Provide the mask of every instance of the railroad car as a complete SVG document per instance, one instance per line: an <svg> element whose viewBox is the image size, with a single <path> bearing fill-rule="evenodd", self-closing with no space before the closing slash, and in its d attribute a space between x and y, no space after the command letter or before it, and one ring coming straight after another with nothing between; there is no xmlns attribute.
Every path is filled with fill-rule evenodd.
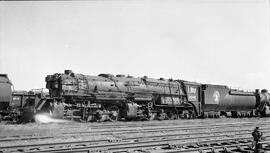
<svg viewBox="0 0 270 153"><path fill-rule="evenodd" d="M203 84L182 80L162 79L154 79L146 77L136 78L131 76L119 75L114 76L110 74L101 74L97 76L93 76L73 73L70 69L64 72L46 76L46 86L49 90L50 102L45 102L38 106L38 111L44 108L50 109L54 117L78 119L86 121L94 121L143 119L147 120L158 119L169 119L205 117L211 117L230 116L235 117L261 115L265 116L269 114L269 93L265 90L261 92L248 92L237 90L232 90L226 86L220 85Z"/></svg>
<svg viewBox="0 0 270 153"><path fill-rule="evenodd" d="M8 112L7 110L9 106L11 99L11 95L12 91L11 88L12 84L7 75L8 74L0 74L0 121L2 120L3 116L5 116Z"/></svg>
<svg viewBox="0 0 270 153"><path fill-rule="evenodd" d="M11 120L15 122L21 123L25 123L29 122L34 121L35 109L38 104L44 100L46 100L47 93L42 90L44 89L34 89L36 90L24 91L12 91L12 98L9 105L9 115L4 116L5 120Z"/></svg>
<svg viewBox="0 0 270 153"><path fill-rule="evenodd" d="M40 99L44 99L40 93L32 91L29 92L25 91L12 91L12 84L7 75L8 74L0 74L0 122L3 120L7 121L22 122L27 122L31 120L33 120L34 111L35 107L40 101Z"/></svg>

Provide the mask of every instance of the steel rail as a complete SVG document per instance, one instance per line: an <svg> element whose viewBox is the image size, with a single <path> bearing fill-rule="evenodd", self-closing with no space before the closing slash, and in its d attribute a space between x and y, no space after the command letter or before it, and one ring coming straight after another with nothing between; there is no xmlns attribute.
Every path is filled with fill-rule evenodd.
<svg viewBox="0 0 270 153"><path fill-rule="evenodd" d="M169 128L177 128L183 130L195 130L203 128L214 128L225 127L229 126L234 127L245 126L254 125L254 123L245 123L241 124L237 123L234 123L230 124L220 124L222 125L216 124L208 124L207 126L203 125L193 126L195 125L185 126L170 126ZM140 132L143 131L151 132L151 130L163 130L167 131L168 129L168 126L163 126L165 127L153 128L138 128L124 129L117 129L114 131L113 132L125 132L125 131L130 133L131 130L135 132L140 131ZM86 133L90 133L88 132L95 133L99 133L99 132L104 134L107 133L112 133L112 130L111 128L110 130L92 131L85 131L65 132L61 134L71 134ZM260 125L269 125L270 122L263 122L265 123L256 124L256 126ZM236 126L233 126L234 125Z"/></svg>
<svg viewBox="0 0 270 153"><path fill-rule="evenodd" d="M111 133L112 129L108 130L104 130L96 131L91 129L91 126L89 129L93 131L73 131L69 128L67 126L61 135L62 134L70 134L95 133ZM140 127L139 129L135 127L132 127L128 129L119 129L119 128L114 130L114 132L118 131L120 132L125 131L130 132L130 130L137 131L145 130L156 129L164 129L164 130L168 129L168 126L161 126L157 127L154 127L156 128L150 127L142 128ZM198 125L179 125L181 126L177 125L169 126L173 128L179 127L177 128L184 130L200 129L201 127L205 127L205 125L200 125L200 124ZM215 127L217 128L221 126L228 125L238 125L243 124L241 125L247 124L245 125L252 124L256 124L253 122L241 122L227 123L223 123L222 121L222 124L216 124L218 123L212 124L208 124L207 126L211 127ZM32 135L26 134L28 135L22 135L4 136L0 136L1 139L13 137L31 137L34 135L43 135L40 133L33 133ZM270 123L270 121L268 122L263 122L267 125L266 123ZM79 129L82 130L86 130L85 128L83 129ZM62 132L58 130L58 134L60 132ZM68 128L68 133L67 131L66 133L67 129ZM259 124L262 125L264 124Z"/></svg>
<svg viewBox="0 0 270 153"><path fill-rule="evenodd" d="M87 132L69 133L61 133L60 135L52 136L37 136L33 137L33 136L28 137L16 138L10 138L0 139L0 142L15 141L33 140L46 139L52 139L56 137L59 138L63 138L73 136L77 136L81 135L85 136L85 134L91 135L91 133L98 134L99 134L99 133L91 131L92 132ZM142 133L155 132L160 132L160 129L155 129L153 130L140 131L129 130L131 131L126 131L126 134L134 133L138 133L138 132ZM168 127L164 130L167 131L177 131L182 128L174 127ZM201 126L203 127L198 129L200 130L209 129L209 127L207 126ZM231 125L227 126L221 126L223 127L234 128L234 126L230 126ZM112 133L110 130L111 135L112 134L116 134L116 133L120 134L121 133L115 132ZM197 130L197 128L195 129L183 129L186 130ZM103 135L105 134L103 130L100 134L101 135ZM249 130L244 128L240 130ZM262 130L265 128L261 128ZM188 134L192 134L194 133L190 133ZM237 128L239 126L238 124ZM213 126L210 127L213 128ZM244 124L247 125L249 124ZM183 131L186 132L188 131ZM227 132L229 131L224 131ZM266 125L268 125L267 123ZM213 132L212 130L211 132ZM123 134L122 132L121 134ZM215 127L214 128L215 130Z"/></svg>
<svg viewBox="0 0 270 153"><path fill-rule="evenodd" d="M119 144L115 144L97 145L87 146L85 143L85 146L78 146L67 148L62 148L38 150L34 150L24 151L28 153L37 152L49 153L48 152L52 153L67 152L65 153L74 152L80 152L83 150L87 150L90 152L103 152L101 151L108 152L120 152L134 150L138 149L138 148L142 150L143 149L156 148L156 147L163 148L170 146L170 142L176 143L179 145L187 145L194 144L195 140L198 142L203 143L225 143L229 141L241 141L239 140L245 141L249 140L250 142L252 137L248 136L244 137L225 138L211 137L214 139L206 140L205 139L210 137L192 138L194 141L190 142L183 142L183 139L175 138L170 139L154 140L150 141L132 142Z"/></svg>
<svg viewBox="0 0 270 153"><path fill-rule="evenodd" d="M203 146L203 144L193 144L194 146L194 148L182 149L184 148L173 148L170 152L169 148L168 150L163 152L164 153L168 153L191 152L201 153L204 152L212 152L223 151L228 152L237 151L238 149L238 152L244 152L246 153L250 151L252 153L254 152L254 149L251 148L252 144L252 140L244 142L241 142L237 144L230 144L230 142L227 142L227 144L215 143L211 146ZM258 143L262 144L262 149L265 150L270 150L270 142L269 140L267 141L262 141ZM246 148L241 148L241 147L245 147ZM191 143L190 145L192 145Z"/></svg>
<svg viewBox="0 0 270 153"><path fill-rule="evenodd" d="M165 141L168 142L168 141L183 140L202 139L210 138L225 137L223 136L229 137L236 136L236 135L240 136L244 135L249 134L249 132L239 133L231 132L234 133L230 135L227 133L219 135L216 135L216 133L220 133L223 131L219 132L213 133L213 135L209 135L209 133L205 133L209 136L202 136L196 137L199 134L194 134L195 137L181 137L180 138L178 137L183 135L179 134L181 135L170 135L154 136L150 142L154 139L160 138L159 139L155 141L157 141L161 143ZM89 143L93 143L94 144L98 142L104 142L104 140L100 140L96 141L79 141L71 142L53 143L39 144L31 145L27 145L11 146L1 147L0 149L4 150L11 149L11 148L15 151L21 150L24 149L31 150L31 146L33 150L33 148L43 148L40 146L48 146L52 148L54 148L51 146L58 146L58 148L61 144L63 146L61 147L69 145L67 146L75 145L75 148L74 147L71 149L75 149L76 148L76 145L86 145L84 144L88 143L90 144L87 145L92 145ZM129 144L136 143L144 142L149 143L149 140L147 141L141 141L142 137L137 137L139 138L132 138L120 141L126 143L125 141L129 140ZM95 148L100 147L100 144L96 145L94 145L90 148ZM117 144L113 144L114 146L123 145L120 143L115 143ZM103 144L103 146L111 146L111 144ZM179 138L174 138L168 139L168 137L177 137ZM14 148L17 148L17 150L14 150ZM152 138L150 137L147 138L150 139ZM134 140L132 141L130 143L130 140ZM107 142L109 141L107 140L105 141Z"/></svg>

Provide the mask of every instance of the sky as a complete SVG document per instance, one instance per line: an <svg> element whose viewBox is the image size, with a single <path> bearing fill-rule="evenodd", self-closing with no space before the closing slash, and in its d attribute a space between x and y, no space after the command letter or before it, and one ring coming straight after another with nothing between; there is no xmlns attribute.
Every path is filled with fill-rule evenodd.
<svg viewBox="0 0 270 153"><path fill-rule="evenodd" d="M13 84L15 90L27 90L41 88L45 88L45 79L46 75L57 73L63 73L67 68L76 73L95 75L100 73L127 74L137 77L146 76L153 78L166 78L181 79L203 83L220 84L235 88L247 89L266 88L270 90L270 59L270 9L269 0L91 0L87 1L64 1L14 2L0 1L0 73L7 73Z"/></svg>

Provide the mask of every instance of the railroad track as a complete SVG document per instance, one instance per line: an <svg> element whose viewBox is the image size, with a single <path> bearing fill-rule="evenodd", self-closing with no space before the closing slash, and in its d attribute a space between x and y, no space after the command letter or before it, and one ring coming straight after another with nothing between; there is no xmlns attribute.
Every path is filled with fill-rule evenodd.
<svg viewBox="0 0 270 153"><path fill-rule="evenodd" d="M61 130L57 129L57 133L61 135L70 135L68 136L77 135L93 134L100 135L105 135L113 133L116 134L135 133L140 132L145 133L149 132L162 131L176 131L174 130L188 131L204 129L211 129L223 127L232 127L247 126L251 126L255 124L252 122L235 122L237 123L233 123L211 124L207 124L207 126L198 124L199 125L172 125L160 126L152 127L152 125L149 127L136 127L122 128L114 129L110 128L93 130L91 126L89 129L80 129L75 131L68 128L65 129L67 130ZM0 141L16 140L23 139L21 140L32 139L42 139L42 137L47 138L53 136L47 136L49 135L47 134L42 134L43 130L41 133L26 134L26 135L22 134L18 135L12 135L8 134L8 136L0 136ZM268 125L270 122L262 122L264 123L257 124L257 126L261 126ZM50 135L54 134L53 132L49 134Z"/></svg>
<svg viewBox="0 0 270 153"><path fill-rule="evenodd" d="M226 119L209 119L203 120L199 119L191 120L185 121L187 120L165 120L161 122L159 121L139 122L135 122L131 123L127 122L123 122L95 123L75 123L77 122L69 123L61 123L60 126L56 123L52 124L54 126L58 126L58 130L61 131L68 131L66 130L73 131L77 131L78 129L85 130L91 129L92 130L111 129L116 128L114 129L125 128L148 127L159 127L161 123L169 126L178 125L180 124L188 126L192 125L193 126L210 123L211 125L214 121L217 125L224 122L228 123L228 121L234 123L234 124L239 123L245 123L242 120L238 119L230 119L224 118ZM30 123L33 124L29 127L29 131L27 131L27 127L24 125L7 125L11 128L17 127L21 127L24 131L25 133L29 132L33 133L34 132L32 126L36 126L38 124L34 124ZM38 127L37 131L42 130L51 130L51 125L46 125L41 126ZM251 118L251 119L253 123L257 121L258 121L257 119L255 118ZM5 128L5 125L0 125L0 128ZM4 136L6 136L1 133L0 138ZM250 121L246 121L246 124L247 123L251 123ZM260 121L264 121L262 119L258 119ZM45 128L40 128L40 127L44 127ZM268 122L270 121L265 121Z"/></svg>
<svg viewBox="0 0 270 153"><path fill-rule="evenodd" d="M232 130L230 131L216 131L200 133L193 133L177 134L179 135L174 134L168 135L169 134L151 136L141 137L136 137L121 139L116 139L108 141L108 140L81 141L70 142L54 143L37 144L29 145L25 145L11 146L1 147L0 150L8 152L14 152L12 151L21 152L30 152L35 151L43 152L43 151L47 152L51 152L59 150L55 148L61 148L62 151L70 150L86 149L82 146L87 146L87 149L100 148L106 148L115 149L117 146L123 149L131 147L131 146L136 147L142 147L141 145L149 144L151 146L163 146L164 142L167 142L164 144L168 145L168 142L173 142L177 141L186 142L191 142L198 141L200 142L206 139L220 139L229 137L233 137L238 136L232 139L238 139L244 137L242 136L250 135L250 131L244 131L240 130L238 131ZM264 132L270 132L269 130L264 130ZM252 137L248 136L249 140ZM148 147L148 145L145 146Z"/></svg>
<svg viewBox="0 0 270 153"><path fill-rule="evenodd" d="M227 125L228 124L235 124L249 123L253 123L258 121L258 118L249 118L254 121L244 121L243 123L242 119L224 118L222 119L206 119L202 120L200 119L186 120L170 120L156 121L152 121L142 122L144 121L135 122L129 123L131 122L115 122L91 123L83 123L79 124L76 126L71 126L67 125L68 128L72 130L74 129L83 128L87 128L92 127L90 128L94 130L97 129L106 129L111 128L109 129L116 128L114 129L125 128L144 127L160 127L161 123L170 126L178 126L179 124L179 122L178 121L183 125L188 126L192 125L193 126L201 126L202 122L204 124L213 124L213 122L216 124L224 124L225 121ZM259 121L262 121L266 123L270 123L270 121L266 121L259 118ZM66 127L61 127L59 130L64 129L62 130L66 130Z"/></svg>
<svg viewBox="0 0 270 153"><path fill-rule="evenodd" d="M234 131L243 131L252 130L244 127L246 126L250 126L253 124L245 123L244 124L240 124L236 125L236 124L223 125L219 125L213 126L215 125L203 126L187 127L177 126L169 127L163 128L165 127L158 128L154 128L148 129L150 128L140 129L135 129L117 130L112 132L111 130L99 131L93 131L73 132L67 132L61 133L57 135L51 136L32 136L32 135L24 137L17 136L11 137L7 137L0 139L0 142L21 141L25 141L25 140L29 141L34 140L51 139L56 138L54 137L65 139L63 138L78 137L82 136L84 137L88 136L101 135L115 135L119 134L124 135L122 134L147 133L158 133L162 131L163 132L173 132L182 130L181 132L184 134L193 134L189 132L196 131L195 133L198 133L198 131L203 131L204 134L206 129L207 130L211 130L212 134L216 130L221 127L230 129L231 128L236 128L240 126L243 126L238 130L234 129ZM264 126L269 124L267 123L265 124L260 124L260 126ZM229 130L225 130L225 132L228 131Z"/></svg>
<svg viewBox="0 0 270 153"><path fill-rule="evenodd" d="M252 141L252 137L244 135L231 135L229 138L228 136L224 138L225 135L220 135L218 136L205 136L190 138L180 138L174 137L172 138L168 137L158 138L160 139L153 138L149 138L149 140L136 141L130 142L124 142L118 143L118 142L103 144L92 144L91 142L61 143L48 144L44 145L39 144L38 146L34 145L28 146L28 148L22 148L14 150L3 150L3 152L25 152L29 153L34 152L48 152L52 153L61 152L86 152L84 151L91 152L128 152L132 150L138 150L138 148L141 150L158 150L170 151L169 150L175 151L175 150L188 152L198 150L205 150L210 148L210 147L214 148L215 146L220 147L225 147L233 144L237 146L244 144L246 145L250 145ZM270 138L270 135L267 135L266 138Z"/></svg>
<svg viewBox="0 0 270 153"><path fill-rule="evenodd" d="M164 153L177 153L181 152L185 153L208 153L206 152L216 153L220 152L227 153L254 153L254 146L252 145L253 141L251 140L234 140L236 141L231 140L233 141L223 142L205 142L207 143L202 142L198 143L188 144L188 146L182 145L181 144L171 145L162 149L166 149L166 151L161 151ZM262 145L260 151L265 153L266 152L270 152L270 141L260 141L262 142L258 142Z"/></svg>
<svg viewBox="0 0 270 153"><path fill-rule="evenodd" d="M139 127L143 124L138 124L137 127L128 127L133 124L118 126L122 128L115 129L116 126L108 126L102 129L93 129L91 127L90 131L85 131L84 127L76 131L68 130L69 131L62 130L56 135L25 135L25 137L20 135L13 135L13 137L4 137L0 138L0 143L6 142L13 145L8 145L0 147L0 151L5 152L100 152L127 152L137 150L152 150L164 152L183 151L187 152L198 151L198 147L200 152L209 151L209 148L216 150L224 151L224 147L229 149L227 150L237 150L241 149L247 151L247 146L250 145L251 139L251 131L256 126L260 126L262 132L264 132L267 139L269 138L269 121L265 120L264 122L250 121L252 122L235 122L231 123L221 122L217 123L209 122L202 122L194 125L190 124L182 125L177 125L180 123L172 123L167 126L161 126L157 124L149 124L145 127ZM63 142L63 140L57 143L47 143L51 140L68 139L75 136L80 138L85 137L89 138L85 140ZM112 138L106 139L91 140L91 137L96 135L114 136ZM28 145L22 144L16 146L16 141L26 141L33 144ZM216 141L221 142L215 145L201 145L204 144L215 144ZM39 143L42 139L46 140L46 143ZM34 142L36 140L40 141L38 143ZM137 134L141 134L141 136L135 135ZM229 143L230 141L236 144ZM267 148L266 142L264 145ZM71 126L74 128L77 126Z"/></svg>

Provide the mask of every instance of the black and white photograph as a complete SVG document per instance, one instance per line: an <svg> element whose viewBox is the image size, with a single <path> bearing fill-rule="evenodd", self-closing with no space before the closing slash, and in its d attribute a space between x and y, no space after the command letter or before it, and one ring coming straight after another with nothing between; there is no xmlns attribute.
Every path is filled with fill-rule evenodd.
<svg viewBox="0 0 270 153"><path fill-rule="evenodd" d="M53 1L41 0L28 0L24 1L8 0L0 0L0 153L270 153L270 0L58 0Z"/></svg>

